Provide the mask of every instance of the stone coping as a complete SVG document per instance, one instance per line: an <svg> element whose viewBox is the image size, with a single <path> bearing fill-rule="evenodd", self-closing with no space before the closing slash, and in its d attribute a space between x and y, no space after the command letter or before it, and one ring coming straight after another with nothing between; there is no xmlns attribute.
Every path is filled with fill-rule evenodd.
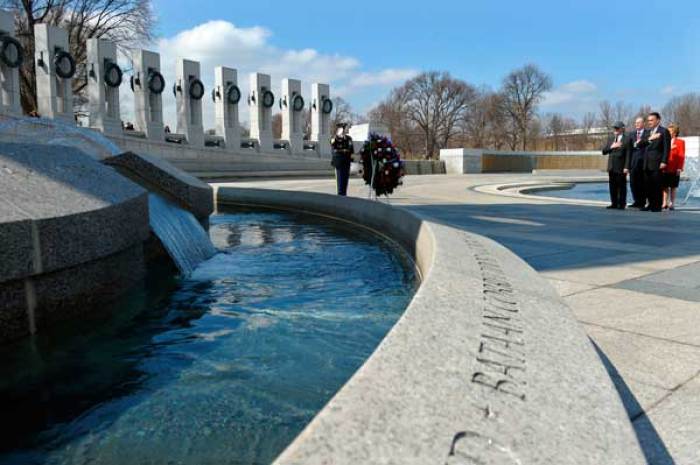
<svg viewBox="0 0 700 465"><path fill-rule="evenodd" d="M401 244L414 259L424 279L407 309L369 358L274 463L281 464L556 464L646 464L628 418L608 375L586 335L552 287L517 256L492 240L417 217L408 211L378 202L315 193L220 187L216 194L218 204L254 206L298 211L333 217L381 232Z"/></svg>
<svg viewBox="0 0 700 465"><path fill-rule="evenodd" d="M607 177L597 176L592 176L588 177L570 177L558 179L550 179L517 183L505 183L481 185L474 187L475 191L488 194L532 200L536 200L566 204L596 206L606 205L610 202L592 200L557 197L551 197L543 195L531 195L537 192L543 192L547 191L569 189L573 188L575 184L590 183L601 183L608 182Z"/></svg>
<svg viewBox="0 0 700 465"><path fill-rule="evenodd" d="M0 283L68 268L117 253L145 240L148 236L148 208L146 191L74 147L18 143L0 143L0 259Z"/></svg>
<svg viewBox="0 0 700 465"><path fill-rule="evenodd" d="M212 188L201 180L183 171L178 169L168 162L157 157L143 154L136 154L132 152L124 152L124 153L107 158L102 162L108 165L113 166L124 175L149 190L160 193L194 214L200 221L207 219L214 209Z"/></svg>

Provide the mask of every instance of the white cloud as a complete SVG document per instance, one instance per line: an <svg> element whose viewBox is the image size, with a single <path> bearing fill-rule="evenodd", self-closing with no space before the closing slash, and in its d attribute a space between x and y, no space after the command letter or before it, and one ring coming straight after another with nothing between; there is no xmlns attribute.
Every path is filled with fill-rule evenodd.
<svg viewBox="0 0 700 465"><path fill-rule="evenodd" d="M593 82L582 79L577 81L568 82L545 94L542 106L551 108L565 106L578 112L589 111L593 110L599 99L599 91L597 86Z"/></svg>
<svg viewBox="0 0 700 465"><path fill-rule="evenodd" d="M677 92L675 87L671 85L667 85L660 90L660 93L665 96L670 96Z"/></svg>
<svg viewBox="0 0 700 465"><path fill-rule="evenodd" d="M248 93L248 74L254 72L262 72L272 75L273 92L278 95L282 78L302 79L304 95L310 95L311 82L331 83L331 95L341 95L352 102L352 95L361 89L386 87L397 84L415 75L416 71L401 69L387 69L371 73L362 71L360 62L355 57L323 53L310 48L296 50L279 48L270 43L272 32L262 27L243 28L226 21L217 20L207 22L169 37L158 40L155 48L161 55L161 70L168 84L168 90L164 102L164 120L174 128L175 118L175 101L170 88L175 79L175 66L177 58L186 58L200 62L202 80L208 90L212 88L214 79L214 67L223 65L238 69L239 86L245 97ZM214 127L214 109L210 98L204 98L204 128ZM123 114L133 117L133 99L126 98L122 102ZM248 114L244 99L240 108L242 119L247 119ZM127 86L124 91L131 93Z"/></svg>

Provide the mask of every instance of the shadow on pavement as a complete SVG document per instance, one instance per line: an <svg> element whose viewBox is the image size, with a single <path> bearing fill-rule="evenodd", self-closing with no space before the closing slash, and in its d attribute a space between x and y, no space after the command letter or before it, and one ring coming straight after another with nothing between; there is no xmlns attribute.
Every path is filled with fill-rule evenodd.
<svg viewBox="0 0 700 465"><path fill-rule="evenodd" d="M673 459L660 436L621 376L614 366L601 349L595 343L591 338L591 342L613 382L615 387L630 418L642 450L649 465L677 465Z"/></svg>

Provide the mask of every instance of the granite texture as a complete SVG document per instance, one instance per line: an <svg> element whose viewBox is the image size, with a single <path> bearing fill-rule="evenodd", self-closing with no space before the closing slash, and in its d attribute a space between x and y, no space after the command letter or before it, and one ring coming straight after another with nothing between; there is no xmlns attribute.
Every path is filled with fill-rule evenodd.
<svg viewBox="0 0 700 465"><path fill-rule="evenodd" d="M7 282L0 283L0 342L7 341L28 334L30 330L28 316L26 309L26 295L24 282L20 280Z"/></svg>
<svg viewBox="0 0 700 465"><path fill-rule="evenodd" d="M37 330L55 321L94 310L104 302L123 292L143 277L143 241L149 237L148 200L146 191L75 147L9 142L0 144L0 275L0 343L17 338Z"/></svg>
<svg viewBox="0 0 700 465"><path fill-rule="evenodd" d="M334 217L387 233L413 256L424 280L410 305L373 354L277 460L278 464L555 464L645 464L628 417L606 371L580 325L549 284L511 252L489 239L418 218L412 213L376 202L313 193L218 187L217 202L297 210Z"/></svg>
<svg viewBox="0 0 700 465"><path fill-rule="evenodd" d="M113 254L145 239L148 235L148 208L146 191L73 147L0 143L0 237L4 246L0 252L0 282L7 281L66 268Z"/></svg>
<svg viewBox="0 0 700 465"><path fill-rule="evenodd" d="M103 304L115 299L141 281L145 274L143 247L140 243L113 255L75 267L39 276L34 279L34 287L36 291L36 303L35 314L37 331L54 323L98 311Z"/></svg>
<svg viewBox="0 0 700 465"><path fill-rule="evenodd" d="M200 221L208 218L214 210L212 188L207 184L177 168L170 163L158 157L130 152L123 153L106 159L102 163L113 166L123 174L149 190L163 194L194 214Z"/></svg>

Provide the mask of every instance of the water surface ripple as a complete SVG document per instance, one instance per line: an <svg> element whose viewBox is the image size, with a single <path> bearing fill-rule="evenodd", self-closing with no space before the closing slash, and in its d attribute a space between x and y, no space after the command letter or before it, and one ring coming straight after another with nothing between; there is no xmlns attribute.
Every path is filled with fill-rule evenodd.
<svg viewBox="0 0 700 465"><path fill-rule="evenodd" d="M42 333L34 340L0 348L0 405L8 432L0 437L0 464L106 464L266 464L271 462L366 359L408 304L417 284L413 270L397 250L367 233L342 227L335 223L287 214L240 211L212 216L210 234L219 253L198 267L188 279L182 281L151 271L148 286L111 310L110 317L93 318Z"/></svg>

